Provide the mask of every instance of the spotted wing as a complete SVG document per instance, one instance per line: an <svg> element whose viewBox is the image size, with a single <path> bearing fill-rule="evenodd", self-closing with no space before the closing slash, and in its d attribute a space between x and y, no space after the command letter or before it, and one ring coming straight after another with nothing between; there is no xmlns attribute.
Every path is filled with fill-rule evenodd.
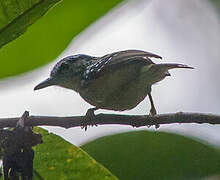
<svg viewBox="0 0 220 180"><path fill-rule="evenodd" d="M97 58L92 65L88 66L84 74L84 78L90 80L104 73L114 70L118 68L121 68L121 66L126 66L126 64L131 64L133 63L143 65L154 64L151 60L150 58L152 57L161 59L163 58L155 54L139 50L128 50L124 51L116 52Z"/></svg>

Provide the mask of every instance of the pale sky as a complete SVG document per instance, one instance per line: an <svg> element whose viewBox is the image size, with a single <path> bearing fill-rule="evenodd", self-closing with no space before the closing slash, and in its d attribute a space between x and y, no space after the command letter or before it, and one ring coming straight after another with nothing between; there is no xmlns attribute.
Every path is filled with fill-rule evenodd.
<svg viewBox="0 0 220 180"><path fill-rule="evenodd" d="M153 1L143 0L137 1L130 1L115 8L109 13L93 24L87 29L76 37L65 51L52 63L44 67L17 77L2 81L1 84L8 84L7 92L3 90L0 94L1 104L0 111L1 117L9 117L20 116L25 110L29 110L31 115L44 115L63 116L84 115L91 106L82 100L80 96L73 91L64 89L57 87L51 87L35 92L33 90L34 86L47 77L49 73L56 61L65 56L80 53L88 54L96 56L100 56L108 53L125 49L140 49L155 53L162 56L164 62L174 62L187 64L196 68L193 70L176 70L170 71L172 75L153 87L153 95L158 113L172 113L180 111L195 112L206 112L219 114L220 100L219 96L220 88L220 78L219 65L220 53L219 49L220 45L220 25L219 18L212 7L206 1L196 0L190 0L186 1L178 0L166 0L165 4L163 0L155 0ZM148 129L149 128L141 128L135 129L130 127L118 125L105 125L107 126L91 127L86 132L80 128L72 128L67 130L62 128L49 127L50 130L60 135L72 143L78 145L95 138L108 134L112 134L117 132ZM162 125L158 131L169 131L199 138L216 145L220 145L220 126L191 124L174 124L170 125ZM150 107L148 98L131 111L121 112L123 114L148 114ZM24 78L33 80L18 87L10 86L12 81L22 81L23 77ZM114 113L114 112L100 110L96 112ZM153 127L149 130L155 130Z"/></svg>

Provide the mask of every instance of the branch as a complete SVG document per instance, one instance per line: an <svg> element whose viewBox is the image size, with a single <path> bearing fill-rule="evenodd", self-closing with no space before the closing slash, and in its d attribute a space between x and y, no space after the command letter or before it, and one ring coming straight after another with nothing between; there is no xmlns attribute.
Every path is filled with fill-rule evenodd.
<svg viewBox="0 0 220 180"><path fill-rule="evenodd" d="M197 113L177 112L179 113L159 114L154 116L146 115L128 115L106 114L101 114L95 115L92 121L85 121L83 116L62 117L42 116L27 116L25 119L25 126L58 126L66 128L77 127L88 125L95 125L93 124L102 125L111 124L130 125L134 127L148 126L157 125L179 123L197 123L201 124L203 123L216 124L220 124L220 115L208 114L201 113ZM0 118L0 128L9 127L16 127L17 121L21 118L19 117L15 118Z"/></svg>

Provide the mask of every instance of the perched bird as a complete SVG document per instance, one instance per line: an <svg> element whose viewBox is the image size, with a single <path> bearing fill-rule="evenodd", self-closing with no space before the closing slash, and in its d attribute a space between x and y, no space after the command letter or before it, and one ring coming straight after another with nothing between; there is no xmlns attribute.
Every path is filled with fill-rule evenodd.
<svg viewBox="0 0 220 180"><path fill-rule="evenodd" d="M98 109L103 109L119 111L130 110L137 106L148 94L151 106L150 114L155 116L156 111L151 94L151 88L153 84L162 80L167 76L170 76L169 69L178 68L187 68L191 69L193 68L186 65L169 63L160 64L156 64L149 58L157 58L162 59L161 57L155 54L139 50L127 50L123 51L115 52L101 57L97 57L81 54L66 57L58 62L51 71L49 78L37 85L34 89L35 90L41 89L50 86L55 85L74 90L79 93L84 100L95 107L88 110L87 114L94 114L94 111Z"/></svg>

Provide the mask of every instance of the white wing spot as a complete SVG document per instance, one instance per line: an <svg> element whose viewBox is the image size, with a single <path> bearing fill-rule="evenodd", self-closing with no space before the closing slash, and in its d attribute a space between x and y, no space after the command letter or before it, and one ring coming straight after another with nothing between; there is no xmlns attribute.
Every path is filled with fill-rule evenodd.
<svg viewBox="0 0 220 180"><path fill-rule="evenodd" d="M91 71L89 70L90 69L86 70L86 74L87 74Z"/></svg>

